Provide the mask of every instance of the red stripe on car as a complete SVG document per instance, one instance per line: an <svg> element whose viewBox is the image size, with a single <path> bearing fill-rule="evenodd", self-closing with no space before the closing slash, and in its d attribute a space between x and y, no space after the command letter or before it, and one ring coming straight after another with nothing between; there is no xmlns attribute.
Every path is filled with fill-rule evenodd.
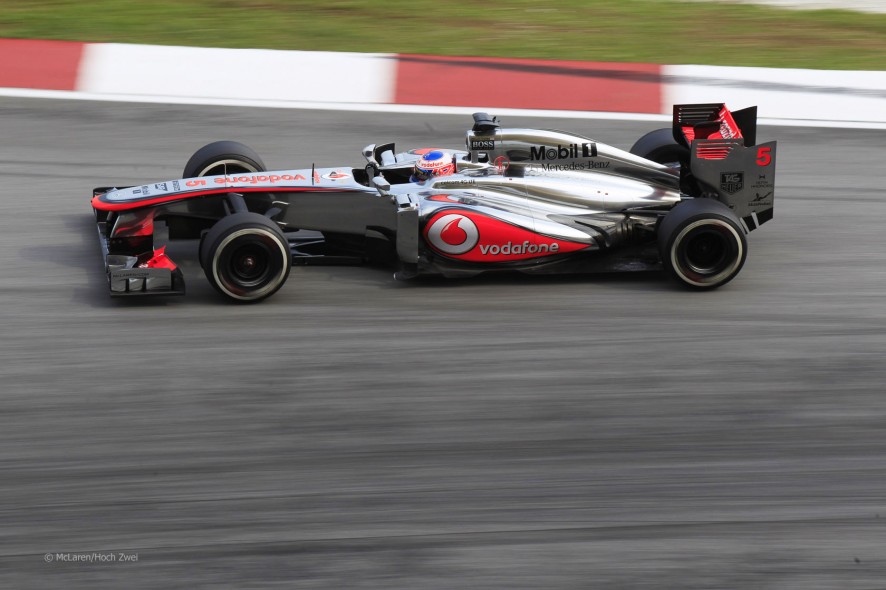
<svg viewBox="0 0 886 590"><path fill-rule="evenodd" d="M92 199L91 204L94 209L104 211L124 211L179 201L202 196L215 195L222 195L228 193L260 192L271 193L296 192L334 192L338 193L357 192L332 188L304 187L240 187L238 188L221 188L210 190L205 190L174 194L151 198L133 199L116 202L102 200L106 193L97 196Z"/></svg>
<svg viewBox="0 0 886 590"><path fill-rule="evenodd" d="M441 255L463 261L492 263L517 261L578 251L589 247L589 244L574 242L533 232L505 221L471 211L460 209L446 209L435 214L426 224L423 234L428 245Z"/></svg>

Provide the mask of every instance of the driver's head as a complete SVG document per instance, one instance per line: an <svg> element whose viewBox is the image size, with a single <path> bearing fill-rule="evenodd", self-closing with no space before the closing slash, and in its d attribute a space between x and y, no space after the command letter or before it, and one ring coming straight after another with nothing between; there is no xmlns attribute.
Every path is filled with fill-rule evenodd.
<svg viewBox="0 0 886 590"><path fill-rule="evenodd" d="M413 177L416 181L424 181L432 177L449 175L455 173L456 169L453 154L440 150L433 150L423 155L415 165Z"/></svg>

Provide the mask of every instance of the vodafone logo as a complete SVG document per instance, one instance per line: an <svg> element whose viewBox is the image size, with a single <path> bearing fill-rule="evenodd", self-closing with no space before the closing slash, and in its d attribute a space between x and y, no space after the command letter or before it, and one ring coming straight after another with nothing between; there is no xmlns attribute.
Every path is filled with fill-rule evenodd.
<svg viewBox="0 0 886 590"><path fill-rule="evenodd" d="M569 241L537 233L499 218L468 210L447 209L439 212L429 219L424 231L426 242L435 252L464 261L478 263L496 263L520 261L549 256L561 255L590 248L590 244Z"/></svg>
<svg viewBox="0 0 886 590"><path fill-rule="evenodd" d="M436 219L427 230L427 239L434 248L444 253L452 255L465 254L474 248L479 240L479 232L475 223L466 216L454 213L444 215Z"/></svg>

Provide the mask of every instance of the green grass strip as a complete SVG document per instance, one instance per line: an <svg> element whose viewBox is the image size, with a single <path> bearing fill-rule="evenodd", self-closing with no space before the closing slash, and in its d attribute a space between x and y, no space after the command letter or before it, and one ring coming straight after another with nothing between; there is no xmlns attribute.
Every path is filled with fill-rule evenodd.
<svg viewBox="0 0 886 590"><path fill-rule="evenodd" d="M749 5L661 0L506 0L499 3L462 0L173 0L0 0L0 37L197 46L367 52L413 53L470 56L491 56L601 61L870 70L886 70L886 16L835 10L796 11Z"/></svg>

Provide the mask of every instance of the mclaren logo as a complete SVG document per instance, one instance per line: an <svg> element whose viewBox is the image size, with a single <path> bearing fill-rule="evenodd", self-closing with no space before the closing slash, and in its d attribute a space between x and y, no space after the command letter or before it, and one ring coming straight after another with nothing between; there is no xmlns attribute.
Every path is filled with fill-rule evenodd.
<svg viewBox="0 0 886 590"><path fill-rule="evenodd" d="M432 246L441 252L452 255L465 254L475 247L479 239L479 232L475 223L466 216L459 214L446 214L434 221L427 231L427 238Z"/></svg>

